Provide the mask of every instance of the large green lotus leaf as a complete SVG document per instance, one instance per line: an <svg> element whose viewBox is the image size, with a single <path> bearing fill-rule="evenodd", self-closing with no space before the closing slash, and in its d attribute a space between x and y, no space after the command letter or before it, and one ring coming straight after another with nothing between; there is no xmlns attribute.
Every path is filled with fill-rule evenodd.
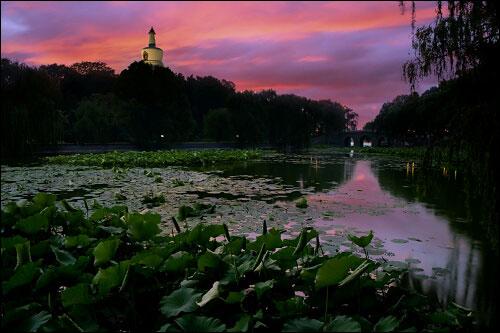
<svg viewBox="0 0 500 333"><path fill-rule="evenodd" d="M10 221L11 222L15 221L13 218L13 216L8 216L11 215L17 214L15 213L19 211L19 209L18 205L14 202L8 202L2 209L2 213L5 213L5 217L9 217L9 223L6 223L6 220L3 215L2 217L1 224L7 224L11 225Z"/></svg>
<svg viewBox="0 0 500 333"><path fill-rule="evenodd" d="M68 307L73 305L82 304L91 304L92 300L91 296L89 292L89 285L85 283L81 283L71 287L67 288L62 292L61 297L62 303L64 307Z"/></svg>
<svg viewBox="0 0 500 333"><path fill-rule="evenodd" d="M117 235L122 233L126 230L122 227L110 226L103 226L101 225L97 227L97 228L106 232L112 235Z"/></svg>
<svg viewBox="0 0 500 333"><path fill-rule="evenodd" d="M94 263L95 266L101 265L107 262L112 259L116 252L119 246L120 240L118 239L110 239L108 240L99 242L99 243L94 249L93 253L95 258Z"/></svg>
<svg viewBox="0 0 500 333"><path fill-rule="evenodd" d="M84 234L82 234L75 236L71 236L65 237L64 242L64 246L67 248L71 248L75 247L80 248L88 246L92 241L94 239L91 239L88 235Z"/></svg>
<svg viewBox="0 0 500 333"><path fill-rule="evenodd" d="M302 254L304 249L308 243L310 239L314 238L314 237L318 236L318 232L316 230L312 230L312 229L307 228L302 230L300 234L298 239L297 244L294 250L293 255L298 255Z"/></svg>
<svg viewBox="0 0 500 333"><path fill-rule="evenodd" d="M20 220L15 224L16 228L23 232L27 234L35 234L40 231L46 231L49 225L48 217L38 214L36 214Z"/></svg>
<svg viewBox="0 0 500 333"><path fill-rule="evenodd" d="M17 244L15 245L16 253L16 264L15 269L27 263L32 261L31 254L30 243L31 242L27 241L25 243Z"/></svg>
<svg viewBox="0 0 500 333"><path fill-rule="evenodd" d="M137 254L133 257L131 259L131 263L143 265L149 267L155 268L159 266L163 262L163 258L157 254L152 252L153 251L144 251Z"/></svg>
<svg viewBox="0 0 500 333"><path fill-rule="evenodd" d="M198 270L203 272L204 271L208 268L215 268L219 266L220 265L222 261L218 255L213 252L209 250L207 250L204 254L200 256L197 263L198 269Z"/></svg>
<svg viewBox="0 0 500 333"><path fill-rule="evenodd" d="M229 332L247 332L249 328L250 323L252 318L250 315L246 314L242 316L241 317L236 323L235 326L227 330Z"/></svg>
<svg viewBox="0 0 500 333"><path fill-rule="evenodd" d="M266 233L266 234L258 236L255 241L247 245L248 249L257 251L261 248L262 244L265 244L267 250L273 250L282 246L281 233L280 231L273 228Z"/></svg>
<svg viewBox="0 0 500 333"><path fill-rule="evenodd" d="M3 294L7 294L10 290L28 284L36 277L40 274L40 269L37 263L33 262L28 263L23 265L16 269L13 275L6 281L2 282Z"/></svg>
<svg viewBox="0 0 500 333"><path fill-rule="evenodd" d="M46 206L51 206L55 203L56 199L56 195L40 192L35 195L32 200L37 205L41 208L48 207Z"/></svg>
<svg viewBox="0 0 500 333"><path fill-rule="evenodd" d="M373 231L370 231L368 235L360 237L358 237L354 235L350 235L350 234L347 236L349 240L350 240L355 244L363 248L364 248L370 244L373 238Z"/></svg>
<svg viewBox="0 0 500 333"><path fill-rule="evenodd" d="M233 254L237 255L241 253L241 251L245 248L246 244L246 240L244 237L234 236L232 238L231 236L231 241L224 247L224 251L227 253Z"/></svg>
<svg viewBox="0 0 500 333"><path fill-rule="evenodd" d="M219 225L213 224L212 225L208 225L204 226L203 231L204 241L208 241L209 239L213 237L214 238L218 236L226 234L223 225Z"/></svg>
<svg viewBox="0 0 500 333"><path fill-rule="evenodd" d="M275 301L274 303L281 317L287 317L299 315L306 312L308 308L304 301L304 298L300 297L294 297L283 301Z"/></svg>
<svg viewBox="0 0 500 333"><path fill-rule="evenodd" d="M160 270L173 273L183 272L190 264L195 258L189 253L184 251L180 251L173 254L166 260Z"/></svg>
<svg viewBox="0 0 500 333"><path fill-rule="evenodd" d="M305 233L301 232L296 238L292 239L287 239L283 240L283 244L287 246L291 246L296 248L299 244L299 241L301 241L301 236L304 235L304 240L306 244L311 240L315 238L319 234L316 230L309 228L305 229Z"/></svg>
<svg viewBox="0 0 500 333"><path fill-rule="evenodd" d="M189 315L185 315L175 321L183 331L188 332L223 332L226 328L225 324L224 324L218 319L209 317Z"/></svg>
<svg viewBox="0 0 500 333"><path fill-rule="evenodd" d="M64 265L57 267L57 272L61 277L62 279L71 280L78 280L82 278L91 260L89 256L79 256L75 263L71 265Z"/></svg>
<svg viewBox="0 0 500 333"><path fill-rule="evenodd" d="M119 286L123 283L130 265L130 261L123 261L115 265L105 269L99 269L98 273L94 277L92 281L93 284L97 285L100 295L104 295L108 293L112 288Z"/></svg>
<svg viewBox="0 0 500 333"><path fill-rule="evenodd" d="M69 225L72 230L71 233L75 233L76 234L81 226L87 224L83 211L79 210L73 210L75 211L71 211L63 213L64 217L64 220L67 225Z"/></svg>
<svg viewBox="0 0 500 333"><path fill-rule="evenodd" d="M42 208L35 204L34 204L30 201L19 201L16 203L19 209L19 212L22 217L26 217L34 215L39 213L43 209Z"/></svg>
<svg viewBox="0 0 500 333"><path fill-rule="evenodd" d="M128 211L127 206L121 206L117 205L119 206L107 207L98 206L96 210L92 214L89 219L96 222L102 222L106 221L106 225L112 225L119 226L123 224L119 218Z"/></svg>
<svg viewBox="0 0 500 333"><path fill-rule="evenodd" d="M182 312L191 312L195 311L198 307L197 302L203 293L197 293L195 289L189 288L181 288L174 291L169 295L163 297L160 303L160 310L165 316L170 317L176 316Z"/></svg>
<svg viewBox="0 0 500 333"><path fill-rule="evenodd" d="M454 314L449 311L444 311L438 310L430 315L429 318L434 324L443 325L449 324L457 322L457 318Z"/></svg>
<svg viewBox="0 0 500 333"><path fill-rule="evenodd" d="M375 325L373 329L376 332L392 332L399 326L399 322L397 318L393 316L388 316L380 319Z"/></svg>
<svg viewBox="0 0 500 333"><path fill-rule="evenodd" d="M53 252L55 256L57 261L63 265L71 265L75 263L76 259L72 254L67 251L58 249L58 248L54 246L50 246L52 251Z"/></svg>
<svg viewBox="0 0 500 333"><path fill-rule="evenodd" d="M23 332L37 332L39 329L41 327L49 321L52 317L52 315L46 311L42 311L38 313L29 317L24 320L16 327L16 331Z"/></svg>
<svg viewBox="0 0 500 333"><path fill-rule="evenodd" d="M255 290L258 298L261 298L264 293L265 293L273 288L275 281L276 280L270 280L263 282L259 282L255 284Z"/></svg>
<svg viewBox="0 0 500 333"><path fill-rule="evenodd" d="M229 291L227 298L226 296L225 302L229 304L239 304L244 298L245 297L244 292L241 291L237 292L231 291L230 293Z"/></svg>
<svg viewBox="0 0 500 333"><path fill-rule="evenodd" d="M282 331L285 332L316 332L320 331L322 326L323 326L323 322L315 319L305 318L298 318L289 321L284 324Z"/></svg>
<svg viewBox="0 0 500 333"><path fill-rule="evenodd" d="M210 238L219 236L224 234L225 232L223 225L206 225L203 223L199 223L190 231L187 237L187 241L191 244L195 243L203 246L207 246L208 242L209 242Z"/></svg>
<svg viewBox="0 0 500 333"><path fill-rule="evenodd" d="M41 258L45 258L49 255L50 255L51 250L50 245L51 245L51 241L50 239L46 239L41 241L36 242L33 244L31 244L31 254L33 258L37 258L37 259Z"/></svg>
<svg viewBox="0 0 500 333"><path fill-rule="evenodd" d="M35 288L38 290L44 288L48 286L54 281L56 281L59 277L59 273L57 268L53 267L49 267L49 268L44 270L42 274L37 280Z"/></svg>
<svg viewBox="0 0 500 333"><path fill-rule="evenodd" d="M220 283L221 282L218 281L214 282L212 288L205 293L199 303L198 301L197 304L199 307L203 307L204 306L212 300L218 298L219 296L219 287Z"/></svg>
<svg viewBox="0 0 500 333"><path fill-rule="evenodd" d="M203 235L204 224L202 223L198 223L193 229L187 233L187 242L190 244L196 243L196 244L200 243L200 239L202 239Z"/></svg>
<svg viewBox="0 0 500 333"><path fill-rule="evenodd" d="M128 225L128 232L132 239L139 241L145 241L150 239L156 235L161 231L158 225L160 224L161 220L160 215L152 213L142 214L137 213L133 213L128 215L127 223Z"/></svg>
<svg viewBox="0 0 500 333"><path fill-rule="evenodd" d="M28 242L28 239L25 238L17 235L16 236L4 238L3 236L1 239L1 243L0 241L1 249L5 250L13 248L18 244L22 244Z"/></svg>
<svg viewBox="0 0 500 333"><path fill-rule="evenodd" d="M19 325L19 321L30 317L30 315L39 311L44 307L38 303L28 303L21 306L12 308L12 306L7 306L2 314L1 326L3 330L13 331L15 330L19 331L18 327ZM14 327L17 329L12 329Z"/></svg>
<svg viewBox="0 0 500 333"><path fill-rule="evenodd" d="M337 316L330 324L326 325L324 331L331 332L361 332L361 325L355 320L349 317L345 316Z"/></svg>
<svg viewBox="0 0 500 333"><path fill-rule="evenodd" d="M348 276L350 270L353 270L359 266L364 260L351 254L344 253L324 262L322 266L318 270L316 274L315 283L316 290L328 286L336 285Z"/></svg>
<svg viewBox="0 0 500 333"><path fill-rule="evenodd" d="M288 246L280 249L270 255L270 258L277 260L277 264L283 269L288 269L296 266L296 256L293 256L294 250L296 250L292 247Z"/></svg>

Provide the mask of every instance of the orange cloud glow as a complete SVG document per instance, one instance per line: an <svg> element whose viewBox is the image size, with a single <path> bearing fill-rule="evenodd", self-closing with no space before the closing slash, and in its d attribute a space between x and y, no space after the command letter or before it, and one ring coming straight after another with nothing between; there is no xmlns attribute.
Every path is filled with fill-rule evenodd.
<svg viewBox="0 0 500 333"><path fill-rule="evenodd" d="M407 59L410 46L410 19L408 15L401 15L397 2L149 2L25 2L7 1L2 3L2 32L1 47L2 57L7 57L35 65L55 63L70 64L81 61L104 61L119 72L140 57L140 49L147 45L147 32L152 25L157 33L157 45L164 50L164 63L175 71L188 75L211 75L235 82L238 90L251 89L256 90L273 88L280 93L295 93L306 97L336 100L349 106L359 113L361 125L374 116L383 102L409 90L401 79L401 64ZM417 3L417 23L428 22L435 16L433 3Z"/></svg>

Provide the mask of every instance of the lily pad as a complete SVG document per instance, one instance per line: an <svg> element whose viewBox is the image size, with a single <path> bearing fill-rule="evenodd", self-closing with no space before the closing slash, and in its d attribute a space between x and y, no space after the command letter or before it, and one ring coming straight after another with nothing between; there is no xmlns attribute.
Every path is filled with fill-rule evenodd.
<svg viewBox="0 0 500 333"><path fill-rule="evenodd" d="M408 240L404 239L392 239L391 241L394 243L400 243L398 244L408 243Z"/></svg>

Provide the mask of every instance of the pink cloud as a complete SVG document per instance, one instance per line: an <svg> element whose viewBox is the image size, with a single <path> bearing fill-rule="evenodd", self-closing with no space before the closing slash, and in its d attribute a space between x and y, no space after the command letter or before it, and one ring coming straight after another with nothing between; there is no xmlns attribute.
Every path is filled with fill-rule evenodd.
<svg viewBox="0 0 500 333"><path fill-rule="evenodd" d="M85 60L106 62L119 72L139 57L140 49L146 45L148 28L153 25L157 33L157 43L165 52L164 63L175 71L188 75L211 75L233 81L239 90L248 89L257 90L271 88L281 93L294 93L312 98L336 100L351 107L360 114L361 125L372 118L384 102L399 94L408 92L408 86L401 79L401 64L407 59L410 48L410 18L401 14L397 2L154 2L9 2L2 2L2 55L37 65L57 62L67 64ZM417 3L417 23L427 22L435 16L434 3Z"/></svg>

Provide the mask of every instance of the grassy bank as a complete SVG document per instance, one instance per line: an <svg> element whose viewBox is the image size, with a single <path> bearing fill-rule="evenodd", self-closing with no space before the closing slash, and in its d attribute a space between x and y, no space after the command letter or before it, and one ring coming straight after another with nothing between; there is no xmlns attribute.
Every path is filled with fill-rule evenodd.
<svg viewBox="0 0 500 333"><path fill-rule="evenodd" d="M44 161L53 164L63 164L79 166L123 167L161 167L173 165L204 165L222 162L226 162L247 160L257 158L262 154L257 150L229 150L207 149L197 151L179 150L138 152L134 151L124 152L115 152L66 155L62 155L46 157Z"/></svg>
<svg viewBox="0 0 500 333"><path fill-rule="evenodd" d="M423 331L467 331L473 328L474 315L468 310L452 304L447 309L421 295L398 286L398 282L405 270L386 262L380 262L348 252L328 256L323 253L317 231L306 227L296 239L281 239L281 230L269 229L263 222L262 234L253 240L230 234L226 226L199 224L190 230L181 230L176 221L161 221L158 214L128 212L127 206L103 207L97 204L85 211L78 210L48 194L37 194L31 202L7 204L2 211L2 329L26 331L234 331ZM350 236L350 240L358 246L366 247L374 237L371 233L363 237ZM171 235L160 235L161 227L173 231ZM178 218L183 218L180 210Z"/></svg>

